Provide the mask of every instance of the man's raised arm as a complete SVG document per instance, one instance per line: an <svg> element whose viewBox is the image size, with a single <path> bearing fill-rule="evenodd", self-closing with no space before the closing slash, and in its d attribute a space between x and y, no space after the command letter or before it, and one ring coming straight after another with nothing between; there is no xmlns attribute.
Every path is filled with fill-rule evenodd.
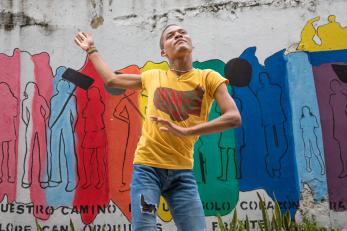
<svg viewBox="0 0 347 231"><path fill-rule="evenodd" d="M141 76L137 74L115 74L108 66L103 60L100 54L98 53L94 44L94 41L91 35L83 32L78 32L74 39L74 40L78 46L79 46L88 53L88 57L93 64L97 72L107 86L118 88L133 89L140 89L142 86L141 80Z"/></svg>

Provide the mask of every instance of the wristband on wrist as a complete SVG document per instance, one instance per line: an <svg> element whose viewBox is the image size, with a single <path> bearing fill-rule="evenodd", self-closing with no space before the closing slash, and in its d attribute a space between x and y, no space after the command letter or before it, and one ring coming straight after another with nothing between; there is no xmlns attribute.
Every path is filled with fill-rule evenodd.
<svg viewBox="0 0 347 231"><path fill-rule="evenodd" d="M93 53L99 51L96 49L97 48L93 46L89 48L85 51L89 54L87 55L91 55Z"/></svg>

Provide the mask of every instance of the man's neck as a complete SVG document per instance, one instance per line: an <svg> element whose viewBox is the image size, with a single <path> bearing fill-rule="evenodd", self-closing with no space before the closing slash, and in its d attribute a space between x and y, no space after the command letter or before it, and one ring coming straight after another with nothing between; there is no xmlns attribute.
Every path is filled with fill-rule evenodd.
<svg viewBox="0 0 347 231"><path fill-rule="evenodd" d="M170 70L174 72L179 76L188 72L193 69L192 66L192 57L190 53L189 55L188 55L170 60L169 61Z"/></svg>

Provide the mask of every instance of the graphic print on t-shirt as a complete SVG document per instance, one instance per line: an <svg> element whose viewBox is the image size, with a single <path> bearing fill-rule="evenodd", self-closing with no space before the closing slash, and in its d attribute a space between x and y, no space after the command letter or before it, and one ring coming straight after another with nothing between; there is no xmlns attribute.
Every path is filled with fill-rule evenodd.
<svg viewBox="0 0 347 231"><path fill-rule="evenodd" d="M154 94L154 104L156 108L168 114L173 121L179 121L177 122L183 121L189 118L189 114L199 116L201 111L201 106L204 93L205 92L203 88L198 85L194 90L188 91L180 91L169 88L163 87L157 88Z"/></svg>

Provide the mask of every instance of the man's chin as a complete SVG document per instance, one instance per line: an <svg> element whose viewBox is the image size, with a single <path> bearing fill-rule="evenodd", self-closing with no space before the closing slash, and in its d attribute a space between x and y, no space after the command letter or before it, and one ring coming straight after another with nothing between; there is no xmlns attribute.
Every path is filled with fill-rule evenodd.
<svg viewBox="0 0 347 231"><path fill-rule="evenodd" d="M192 53L192 48L190 47L185 46L181 46L177 49L176 54L179 56L186 55Z"/></svg>

